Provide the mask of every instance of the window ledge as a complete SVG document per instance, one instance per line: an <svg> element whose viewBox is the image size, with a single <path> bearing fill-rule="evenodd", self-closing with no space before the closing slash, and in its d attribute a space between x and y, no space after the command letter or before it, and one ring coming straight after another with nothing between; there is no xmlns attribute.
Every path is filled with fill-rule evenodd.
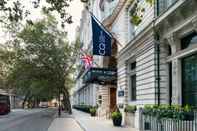
<svg viewBox="0 0 197 131"><path fill-rule="evenodd" d="M197 52L197 45L193 45L183 50L181 50L171 56L167 57L167 62L173 61L175 59L180 59L184 57L185 57Z"/></svg>
<svg viewBox="0 0 197 131"><path fill-rule="evenodd" d="M167 17L179 7L185 2L188 0L179 0L176 2L165 11L162 13L160 14L162 15L157 16L155 23L157 25Z"/></svg>

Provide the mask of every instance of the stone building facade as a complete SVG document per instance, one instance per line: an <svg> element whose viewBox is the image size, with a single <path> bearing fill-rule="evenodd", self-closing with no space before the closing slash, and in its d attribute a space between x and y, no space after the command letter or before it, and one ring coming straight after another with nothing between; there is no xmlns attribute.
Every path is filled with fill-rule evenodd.
<svg viewBox="0 0 197 131"><path fill-rule="evenodd" d="M179 104L183 105L186 104L195 105L196 101L196 95L191 91L197 91L189 88L191 87L195 88L196 74L196 63L195 59L196 45L196 40L196 0L157 0L152 6L144 0L140 1L139 4L144 10L142 21L137 26L130 21L131 17L129 14L135 4L135 0L132 1L120 0L118 5L112 14L114 14L107 20L103 22L109 29L116 39L118 47L117 62L118 73L117 104L122 113L125 114L124 110L127 105L133 105L137 106L137 110L134 115L133 123L132 125L137 129L141 128L139 126L140 121L139 116L140 116L139 109L145 105L150 104ZM123 115L124 119L123 124L127 124L127 116ZM188 92L186 94L182 92Z"/></svg>
<svg viewBox="0 0 197 131"><path fill-rule="evenodd" d="M91 69L87 69L87 70L82 67L81 67L77 70L79 70L78 75L76 82L76 89L74 94L73 101L75 101L74 104L84 104L94 106L98 106L98 113L99 117L102 117L109 118L112 111L115 109L116 105L116 90L117 86L116 84L117 82L116 77L112 80L106 81L110 83L101 84L93 81L89 83L84 82L84 78L90 74L91 74ZM85 17L82 13L81 27L80 25L81 31L80 40L82 44L82 48L87 51L91 54L92 45L92 41L91 22L90 12L101 22L102 22L110 16L116 6L118 2L118 0L111 1L103 0L105 1L99 0L91 0L84 4L85 8L84 10L85 14ZM96 68L100 70L100 69L104 70L111 71L115 69L117 64L116 61L117 48L115 45L111 45L113 46L112 53L113 57L93 56L93 65L92 69ZM88 29L88 32L84 31ZM87 37L89 38L85 39L83 39ZM112 81L114 81L113 83L112 85ZM88 102L91 101L93 102Z"/></svg>
<svg viewBox="0 0 197 131"><path fill-rule="evenodd" d="M196 70L197 70L196 54L197 34L197 1L193 0L173 0L171 6L165 4L164 2L160 1L163 5L159 11L158 9L158 16L155 22L156 30L159 34L160 52L160 57L163 58L160 63L165 63L165 68L160 67L160 71L162 76L166 75L166 86L168 90L168 98L169 104L178 104L183 105L188 104L194 106L196 106L197 95L196 94L197 90L196 86L197 74ZM168 10L167 7L170 7ZM162 74L162 70L164 70L163 72ZM165 70L165 74L164 73Z"/></svg>
<svg viewBox="0 0 197 131"><path fill-rule="evenodd" d="M80 58L78 58L78 62L77 66L78 66L77 74L76 83L73 95L73 105L82 105L80 104L95 106L97 105L96 99L97 93L96 95L97 89L97 85L93 84L85 84L83 81L83 77L87 71L84 67L82 62ZM82 50L87 53L90 53L91 37L91 30L90 15L86 8L82 12L82 17L80 25L79 34L78 38L81 44L80 47L81 45ZM94 59L95 61L95 58Z"/></svg>
<svg viewBox="0 0 197 131"><path fill-rule="evenodd" d="M117 85L97 85L96 90L96 103L101 105L99 109L105 114L113 111L111 105L110 107L112 97L110 91L111 89L116 91L116 103L123 115L123 125L129 124L139 130L140 128L140 114L139 109L145 105L150 104L178 104L182 105L189 104L195 106L197 105L197 90L196 86L197 76L197 54L196 56L197 48L197 0L157 0L151 4L144 0L140 0L138 4L144 10L141 21L137 25L131 22L132 18L130 14L135 6L136 0L122 0L112 1L113 6L109 6L111 1L105 1L101 4L103 8L100 10L100 0L93 0L90 5L94 5L90 9L106 28L109 31L113 34L114 40L112 44L113 50L113 57L109 58L103 58L99 57L96 61L100 64L101 67L117 67ZM129 105L137 106L137 111L131 116L125 115L124 109ZM114 7L112 9L108 7Z"/></svg>

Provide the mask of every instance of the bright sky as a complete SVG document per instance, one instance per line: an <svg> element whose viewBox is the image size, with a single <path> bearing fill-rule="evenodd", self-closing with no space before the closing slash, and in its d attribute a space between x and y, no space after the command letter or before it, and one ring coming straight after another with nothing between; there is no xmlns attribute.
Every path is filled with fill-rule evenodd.
<svg viewBox="0 0 197 131"><path fill-rule="evenodd" d="M74 23L70 25L66 26L67 27L66 30L68 30L68 36L70 41L73 41L75 39L75 35L76 27L79 26L81 17L81 12L83 8L83 3L80 2L80 0L73 0L72 3L72 5L70 6L68 11L72 14Z"/></svg>
<svg viewBox="0 0 197 131"><path fill-rule="evenodd" d="M71 24L66 24L65 29L68 33L68 37L69 41L74 41L75 39L75 37L76 27L79 26L81 17L81 12L83 8L83 2L82 4L80 0L72 0L72 1L70 5L70 6L67 11L72 15L73 19L73 23ZM40 10L37 10L33 9L32 4L29 3L33 0L27 0L23 3L27 8L28 9L32 9L31 13L30 17L29 15L30 19L34 19L33 20L42 18L40 12ZM3 44L5 40L8 39L8 34L4 34L0 28L0 40ZM45 3L44 1L42 4Z"/></svg>

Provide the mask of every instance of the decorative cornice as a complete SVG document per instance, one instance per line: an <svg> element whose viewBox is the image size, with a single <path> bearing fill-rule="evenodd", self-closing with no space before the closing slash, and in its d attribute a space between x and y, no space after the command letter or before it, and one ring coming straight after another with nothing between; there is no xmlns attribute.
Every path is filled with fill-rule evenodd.
<svg viewBox="0 0 197 131"><path fill-rule="evenodd" d="M118 4L115 8L111 15L107 17L107 18L102 21L104 22L102 22L104 26L108 28L112 25L114 21L117 17L124 6L127 1L128 0L119 0Z"/></svg>
<svg viewBox="0 0 197 131"><path fill-rule="evenodd" d="M121 48L121 50L118 54L118 58L122 57L128 50L135 47L137 43L138 44L142 42L139 41L145 38L145 36L149 37L149 35L153 35L153 23L150 23L147 27L146 25L146 29L145 27L143 31L142 31L129 42L127 43L125 47L124 46L122 50Z"/></svg>
<svg viewBox="0 0 197 131"><path fill-rule="evenodd" d="M197 31L197 15L191 22L194 29Z"/></svg>

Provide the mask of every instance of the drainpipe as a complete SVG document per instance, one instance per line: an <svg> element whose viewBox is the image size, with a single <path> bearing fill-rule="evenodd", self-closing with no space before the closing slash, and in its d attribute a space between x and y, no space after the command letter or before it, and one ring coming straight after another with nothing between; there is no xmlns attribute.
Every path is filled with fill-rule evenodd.
<svg viewBox="0 0 197 131"><path fill-rule="evenodd" d="M157 93L156 91L157 95L157 104L160 105L160 48L159 37L157 33L155 33L154 36L155 45L156 57L156 83L157 87L156 85L157 91Z"/></svg>
<svg viewBox="0 0 197 131"><path fill-rule="evenodd" d="M157 13L158 9L158 0L156 0L155 4L153 5L155 5L154 12L153 28L154 40L155 52L156 54L155 59L156 63L155 61L156 68L155 69L156 75L156 79L155 94L155 101L157 105L160 105L160 79L161 81L160 74L160 46L159 39L159 35L156 29L155 24L156 19L158 15L157 16L158 12Z"/></svg>

